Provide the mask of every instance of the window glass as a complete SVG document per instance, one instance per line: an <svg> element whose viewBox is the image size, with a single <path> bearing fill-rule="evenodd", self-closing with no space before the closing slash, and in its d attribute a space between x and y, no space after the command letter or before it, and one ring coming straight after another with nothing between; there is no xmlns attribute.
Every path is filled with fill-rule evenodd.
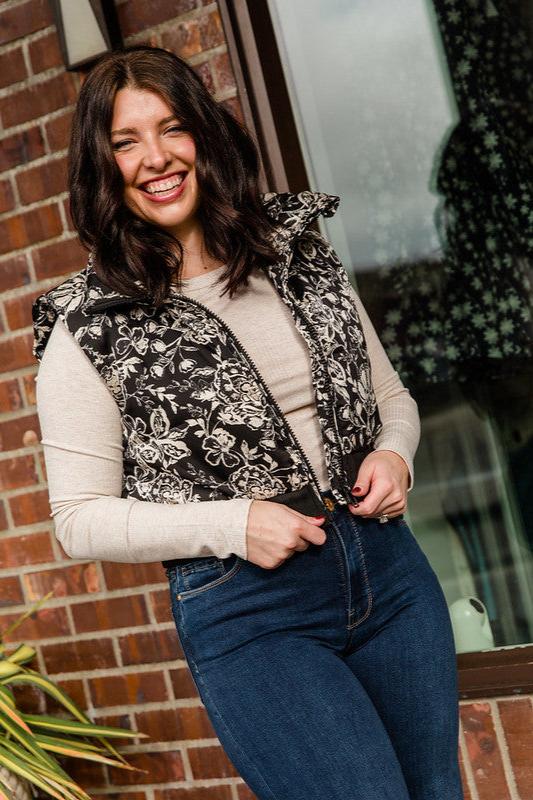
<svg viewBox="0 0 533 800"><path fill-rule="evenodd" d="M390 359L419 406L423 433L415 461L415 486L409 494L408 522L439 577L449 606L458 653L533 642L533 369L531 303L533 243L533 120L531 28L533 15L528 3L517 0L501 16L491 2L450 0L268 0L311 187L342 197L337 215L320 223L341 257L371 317Z"/></svg>

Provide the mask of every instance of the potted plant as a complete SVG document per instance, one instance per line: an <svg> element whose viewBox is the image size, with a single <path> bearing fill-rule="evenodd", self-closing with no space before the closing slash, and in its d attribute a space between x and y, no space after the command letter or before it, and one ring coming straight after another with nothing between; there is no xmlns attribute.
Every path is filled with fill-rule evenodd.
<svg viewBox="0 0 533 800"><path fill-rule="evenodd" d="M8 655L3 639L44 603L54 592L50 592L11 624L0 636L0 800L18 800L29 797L38 790L58 800L90 800L90 796L71 778L58 761L57 757L74 757L135 771L146 772L130 765L108 740L114 738L134 738L147 736L137 731L94 724L76 705L70 697L47 677L25 665L32 661L36 651L26 644L19 645ZM29 684L37 687L60 703L70 715L70 718L41 714L26 714L17 709L15 696L9 686Z"/></svg>

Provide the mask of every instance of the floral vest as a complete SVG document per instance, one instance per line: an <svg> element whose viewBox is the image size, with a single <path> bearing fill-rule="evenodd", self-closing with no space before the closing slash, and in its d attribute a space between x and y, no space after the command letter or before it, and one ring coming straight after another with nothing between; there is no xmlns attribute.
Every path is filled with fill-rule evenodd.
<svg viewBox="0 0 533 800"><path fill-rule="evenodd" d="M121 496L156 502L183 503L243 497L281 502L306 514L328 514L320 494L319 482L298 440L253 361L225 322L203 304L180 293L175 285L158 311L148 300L134 299L110 289L97 277L90 258L86 267L33 301L34 355L40 360L57 316L63 321L107 385L121 412L123 443L123 480ZM307 191L263 194L265 207L276 226L272 242L281 257L264 269L289 310L309 349L315 395L327 468L333 494L342 505L352 500L349 490L355 482L360 463L373 446L381 427L362 327L350 293L349 277L328 241L308 226L321 214L332 217L339 205L339 197Z"/></svg>

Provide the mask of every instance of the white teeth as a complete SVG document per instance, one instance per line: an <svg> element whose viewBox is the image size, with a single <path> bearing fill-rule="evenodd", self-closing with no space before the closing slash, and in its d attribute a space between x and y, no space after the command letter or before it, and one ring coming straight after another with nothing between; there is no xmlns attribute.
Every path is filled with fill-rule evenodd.
<svg viewBox="0 0 533 800"><path fill-rule="evenodd" d="M177 176L173 176L172 178L161 181L155 181L151 182L144 187L145 191L152 193L159 193L163 192L168 191L179 186L183 181L184 177L182 174Z"/></svg>

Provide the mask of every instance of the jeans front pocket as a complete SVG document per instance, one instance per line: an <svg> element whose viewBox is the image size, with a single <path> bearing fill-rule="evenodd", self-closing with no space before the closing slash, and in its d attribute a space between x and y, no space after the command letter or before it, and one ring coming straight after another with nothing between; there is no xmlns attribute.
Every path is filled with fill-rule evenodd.
<svg viewBox="0 0 533 800"><path fill-rule="evenodd" d="M175 567L175 591L177 600L184 600L196 595L210 590L230 580L241 568L243 561L240 557L234 554L222 559L215 556L201 557L196 558Z"/></svg>

